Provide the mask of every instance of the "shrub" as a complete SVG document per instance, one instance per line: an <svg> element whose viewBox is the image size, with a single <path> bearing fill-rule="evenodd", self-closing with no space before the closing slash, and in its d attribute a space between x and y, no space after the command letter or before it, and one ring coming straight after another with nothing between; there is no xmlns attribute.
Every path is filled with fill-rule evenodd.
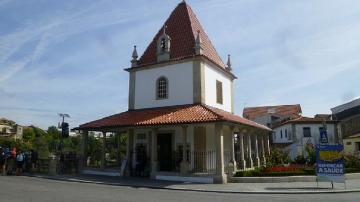
<svg viewBox="0 0 360 202"><path fill-rule="evenodd" d="M271 154L267 159L267 167L275 166L277 165L286 164L290 162L290 160L288 156L288 154L281 150L277 148L276 148L272 150Z"/></svg>
<svg viewBox="0 0 360 202"><path fill-rule="evenodd" d="M305 164L307 160L306 159L303 155L298 155L294 160L295 163L300 164Z"/></svg>
<svg viewBox="0 0 360 202"><path fill-rule="evenodd" d="M360 173L360 168L345 168L345 173Z"/></svg>
<svg viewBox="0 0 360 202"><path fill-rule="evenodd" d="M359 159L356 157L352 155L346 155L345 158L345 168L359 168L360 170L360 159Z"/></svg>
<svg viewBox="0 0 360 202"><path fill-rule="evenodd" d="M307 160L308 163L312 165L316 163L316 149L314 145L312 144L307 144L305 147L305 149L308 155Z"/></svg>
<svg viewBox="0 0 360 202"><path fill-rule="evenodd" d="M250 170L252 171L240 171L235 174L234 177L267 177L284 176L297 176L310 175L314 175L313 173L309 173L302 170L299 170L295 172L291 171L270 172L261 172L254 170Z"/></svg>

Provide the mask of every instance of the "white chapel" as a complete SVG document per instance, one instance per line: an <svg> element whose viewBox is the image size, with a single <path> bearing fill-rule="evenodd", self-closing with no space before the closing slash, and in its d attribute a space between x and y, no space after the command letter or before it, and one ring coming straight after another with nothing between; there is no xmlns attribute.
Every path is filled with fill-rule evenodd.
<svg viewBox="0 0 360 202"><path fill-rule="evenodd" d="M132 176L142 172L141 176L148 176L155 179L168 180L216 183L226 183L236 170L250 169L266 163L266 157L270 153L269 136L271 130L267 127L241 117L234 114L234 91L233 84L236 80L229 55L225 64L217 52L190 6L183 0L173 11L140 57L135 46L132 55L130 68L125 69L129 74L129 95L127 111L83 124L78 127L82 135L81 169L86 170L87 137L90 131L102 132L105 139L108 132L127 135L126 175ZM102 169L106 169L105 160L102 160Z"/></svg>

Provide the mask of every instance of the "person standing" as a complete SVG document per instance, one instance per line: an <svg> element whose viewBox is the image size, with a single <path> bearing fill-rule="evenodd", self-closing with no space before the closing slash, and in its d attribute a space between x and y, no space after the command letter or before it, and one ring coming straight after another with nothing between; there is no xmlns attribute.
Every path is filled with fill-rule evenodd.
<svg viewBox="0 0 360 202"><path fill-rule="evenodd" d="M38 157L37 151L33 150L31 150L31 172L32 174L37 167Z"/></svg>
<svg viewBox="0 0 360 202"><path fill-rule="evenodd" d="M18 177L21 173L22 175L22 171L24 162L25 157L24 159L24 154L20 151L19 151L16 156L16 163L17 167L16 170L16 174Z"/></svg>
<svg viewBox="0 0 360 202"><path fill-rule="evenodd" d="M6 173L5 170L5 162L6 158L5 156L5 152L1 146L0 148L0 175L4 175Z"/></svg>
<svg viewBox="0 0 360 202"><path fill-rule="evenodd" d="M16 166L16 149L15 147L10 151L9 152L9 153L7 157L7 163L6 161L7 167L7 174L9 175L13 175L13 172Z"/></svg>

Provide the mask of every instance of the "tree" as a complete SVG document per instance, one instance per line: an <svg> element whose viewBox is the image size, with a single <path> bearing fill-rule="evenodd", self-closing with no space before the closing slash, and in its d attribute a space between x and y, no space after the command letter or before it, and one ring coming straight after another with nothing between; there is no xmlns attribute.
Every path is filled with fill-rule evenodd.
<svg viewBox="0 0 360 202"><path fill-rule="evenodd" d="M47 160L49 157L50 151L49 153L49 148L48 143L45 138L44 136L38 136L33 143L34 150L35 149L38 153L38 158L42 160Z"/></svg>
<svg viewBox="0 0 360 202"><path fill-rule="evenodd" d="M47 134L53 138L54 139L60 139L61 133L56 126L50 126L49 128L48 126Z"/></svg>
<svg viewBox="0 0 360 202"><path fill-rule="evenodd" d="M34 129L31 127L26 127L25 129L24 127L23 134L23 141L26 142L33 142L35 140L36 136Z"/></svg>

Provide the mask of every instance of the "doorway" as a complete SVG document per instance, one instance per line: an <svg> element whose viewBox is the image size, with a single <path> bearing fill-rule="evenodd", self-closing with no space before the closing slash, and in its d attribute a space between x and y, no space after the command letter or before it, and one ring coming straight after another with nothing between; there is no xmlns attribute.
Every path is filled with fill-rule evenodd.
<svg viewBox="0 0 360 202"><path fill-rule="evenodd" d="M159 164L159 171L172 171L172 134L170 133L165 133L163 134L158 134L157 137L158 160Z"/></svg>

